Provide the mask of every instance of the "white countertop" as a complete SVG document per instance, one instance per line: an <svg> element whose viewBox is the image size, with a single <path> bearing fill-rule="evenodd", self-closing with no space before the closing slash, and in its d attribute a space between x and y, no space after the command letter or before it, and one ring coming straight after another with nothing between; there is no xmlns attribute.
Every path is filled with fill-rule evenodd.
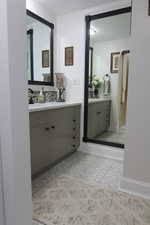
<svg viewBox="0 0 150 225"><path fill-rule="evenodd" d="M46 110L53 109L63 108L72 106L81 105L81 102L61 102L63 103L57 102L50 102L46 103L40 103L30 104L28 108L29 108L29 112L33 112Z"/></svg>
<svg viewBox="0 0 150 225"><path fill-rule="evenodd" d="M103 97L99 98L93 98L89 99L89 103L93 103L107 101L111 101L111 97Z"/></svg>

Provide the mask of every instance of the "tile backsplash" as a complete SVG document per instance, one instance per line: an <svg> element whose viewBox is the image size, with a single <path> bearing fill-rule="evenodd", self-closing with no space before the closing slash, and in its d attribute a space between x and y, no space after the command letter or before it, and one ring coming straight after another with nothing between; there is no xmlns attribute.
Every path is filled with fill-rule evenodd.
<svg viewBox="0 0 150 225"><path fill-rule="evenodd" d="M57 91L45 91L43 92L45 97L45 102L55 102L57 99ZM33 92L34 102L37 103L38 101L38 97L40 93L40 91L37 91L33 90L34 94Z"/></svg>
<svg viewBox="0 0 150 225"><path fill-rule="evenodd" d="M57 91L46 91L44 92L45 96L46 102L53 102L57 100Z"/></svg>

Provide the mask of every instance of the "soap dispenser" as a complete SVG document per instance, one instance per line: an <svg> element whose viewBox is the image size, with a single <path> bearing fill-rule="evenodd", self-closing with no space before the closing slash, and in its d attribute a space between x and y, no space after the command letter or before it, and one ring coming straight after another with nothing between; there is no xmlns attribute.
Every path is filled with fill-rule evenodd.
<svg viewBox="0 0 150 225"><path fill-rule="evenodd" d="M42 88L39 95L38 100L39 103L44 103L45 101L44 92L44 88Z"/></svg>

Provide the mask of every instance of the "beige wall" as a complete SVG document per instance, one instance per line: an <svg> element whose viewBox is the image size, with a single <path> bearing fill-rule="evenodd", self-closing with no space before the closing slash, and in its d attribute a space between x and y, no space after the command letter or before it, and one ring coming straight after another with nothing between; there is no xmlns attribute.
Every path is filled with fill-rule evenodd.
<svg viewBox="0 0 150 225"><path fill-rule="evenodd" d="M150 36L150 16L148 16L148 0L134 0L133 3L132 28L131 49L131 62L130 67L129 86L128 119L127 117L128 125L128 131L127 136L125 157L124 166L124 175L125 177L148 183L150 183L150 85L150 42L149 44Z"/></svg>

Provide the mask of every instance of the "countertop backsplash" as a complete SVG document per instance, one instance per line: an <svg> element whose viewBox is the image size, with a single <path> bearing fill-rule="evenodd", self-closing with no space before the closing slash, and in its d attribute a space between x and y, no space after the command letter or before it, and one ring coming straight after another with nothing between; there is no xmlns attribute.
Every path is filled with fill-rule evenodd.
<svg viewBox="0 0 150 225"><path fill-rule="evenodd" d="M45 91L44 89L45 102L55 102L57 99L57 91ZM34 90L32 89L34 93L33 94L34 98L34 102L37 103L38 101L38 97L40 93L40 90Z"/></svg>

